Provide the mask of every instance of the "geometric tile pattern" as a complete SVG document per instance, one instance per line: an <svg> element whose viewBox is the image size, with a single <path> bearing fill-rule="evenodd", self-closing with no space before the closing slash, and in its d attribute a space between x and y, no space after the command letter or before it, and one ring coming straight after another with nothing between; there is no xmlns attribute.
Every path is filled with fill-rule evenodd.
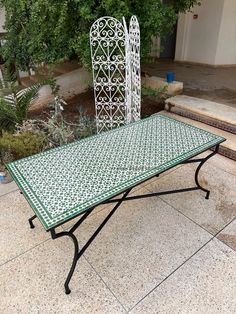
<svg viewBox="0 0 236 314"><path fill-rule="evenodd" d="M26 198L46 230L50 229L76 216L90 208L144 181L149 178L170 168L192 157L225 140L221 137L179 121L162 115L155 115L148 118L87 138L16 161L8 164L7 167Z"/></svg>

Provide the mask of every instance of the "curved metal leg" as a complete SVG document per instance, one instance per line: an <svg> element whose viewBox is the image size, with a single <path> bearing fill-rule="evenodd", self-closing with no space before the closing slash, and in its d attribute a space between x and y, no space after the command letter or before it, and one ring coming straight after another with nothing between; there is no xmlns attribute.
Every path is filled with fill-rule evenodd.
<svg viewBox="0 0 236 314"><path fill-rule="evenodd" d="M71 290L70 291L69 285L70 281L75 269L78 259L79 247L77 239L73 234L68 233L68 237L69 235L73 241L75 247L74 256L71 268L69 272L66 280L64 285L66 294L70 294Z"/></svg>
<svg viewBox="0 0 236 314"><path fill-rule="evenodd" d="M205 199L209 199L210 192L209 190L202 187L199 182L198 178L199 172L204 163L210 158L218 152L219 146L218 144L215 148L215 150L205 158L201 161L196 170L195 175L195 182L198 188L205 192L206 192L206 194Z"/></svg>
<svg viewBox="0 0 236 314"><path fill-rule="evenodd" d="M206 192L206 194L205 199L209 199L210 191L202 187L199 182L198 177L198 176L200 169L204 163L205 161L201 163L200 163L197 168L195 174L195 180L196 184L198 187L200 189L205 192Z"/></svg>
<svg viewBox="0 0 236 314"><path fill-rule="evenodd" d="M33 216L29 219L28 219L30 226L31 229L35 228L34 223L33 225L33 220L38 217L35 215Z"/></svg>
<svg viewBox="0 0 236 314"><path fill-rule="evenodd" d="M69 284L75 269L79 256L79 246L78 241L74 234L69 232L61 232L56 234L54 229L52 229L51 232L52 238L55 239L64 236L69 236L72 240L74 244L74 255L72 264L64 285L66 294L70 294L71 292L70 287L69 289Z"/></svg>
<svg viewBox="0 0 236 314"><path fill-rule="evenodd" d="M66 294L70 294L71 291L69 287L69 284L75 269L78 260L83 254L94 240L118 208L131 190L132 189L128 189L123 195L122 198L118 200L116 205L114 207L109 213L100 225L91 236L81 249L79 249L79 245L77 239L73 233L88 216L93 210L95 207L87 211L73 227L71 227L69 231L65 231L57 233L56 234L55 229L50 229L52 239L55 239L59 237L65 236L69 236L72 240L74 244L74 255L72 264L66 280L64 285Z"/></svg>

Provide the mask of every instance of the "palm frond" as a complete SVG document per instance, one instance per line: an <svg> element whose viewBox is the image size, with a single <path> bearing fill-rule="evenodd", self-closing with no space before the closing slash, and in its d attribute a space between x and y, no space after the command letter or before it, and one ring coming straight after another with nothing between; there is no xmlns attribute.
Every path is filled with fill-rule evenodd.
<svg viewBox="0 0 236 314"><path fill-rule="evenodd" d="M16 102L17 98L16 100L16 95L12 93L12 94L7 95L2 98L7 104L13 107L15 107Z"/></svg>
<svg viewBox="0 0 236 314"><path fill-rule="evenodd" d="M13 130L17 121L17 118L15 110L6 102L2 99L0 101L0 131L5 130Z"/></svg>
<svg viewBox="0 0 236 314"><path fill-rule="evenodd" d="M5 129L7 128L12 129L12 124L15 128L16 123L21 124L27 117L28 110L30 106L33 102L38 96L39 89L44 85L50 84L50 80L46 80L42 81L24 89L16 85L16 83L12 81L15 78L10 74L5 76L5 81L2 81L2 86L0 83L0 89L4 84L5 88L4 91L0 90L1 93L0 98L0 129ZM9 88L6 94L6 87Z"/></svg>
<svg viewBox="0 0 236 314"><path fill-rule="evenodd" d="M16 93L16 97L18 102L20 105L23 104L27 103L27 104L31 105L33 101L37 99L39 90L42 86L44 84L40 83L37 83L27 88L20 90Z"/></svg>
<svg viewBox="0 0 236 314"><path fill-rule="evenodd" d="M0 80L0 90L2 95L6 95L10 93L14 89L18 87L16 74L12 71L6 68L3 68L2 71L2 76Z"/></svg>

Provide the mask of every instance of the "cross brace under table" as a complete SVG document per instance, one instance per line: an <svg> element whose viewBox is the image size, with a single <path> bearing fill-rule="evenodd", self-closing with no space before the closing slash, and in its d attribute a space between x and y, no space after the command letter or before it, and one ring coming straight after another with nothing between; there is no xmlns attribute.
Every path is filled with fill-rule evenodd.
<svg viewBox="0 0 236 314"><path fill-rule="evenodd" d="M72 240L74 244L74 255L72 264L64 285L66 294L70 294L71 291L69 287L69 284L75 269L77 262L102 229L122 203L124 201L163 195L171 194L190 191L198 190L200 189L206 193L205 199L209 199L210 191L204 188L200 185L198 177L200 169L206 161L217 153L219 149L219 144L214 147L214 151L204 158L192 159L187 160L179 164L194 163L200 163L196 169L195 174L195 180L196 186L187 188L167 191L163 191L154 193L150 193L142 195L128 196L133 187L125 191L122 197L118 199L110 199L97 205L112 203L117 203L101 224L92 235L83 247L80 250L79 247L78 241L74 233L74 232L81 224L92 212L96 206L91 208L87 210L79 220L68 231L64 231L56 233L55 228L50 229L52 240L64 236L69 236ZM38 216L34 215L29 220L30 227L34 228L33 220ZM57 227L61 225L60 223ZM155 175L158 176L159 174Z"/></svg>

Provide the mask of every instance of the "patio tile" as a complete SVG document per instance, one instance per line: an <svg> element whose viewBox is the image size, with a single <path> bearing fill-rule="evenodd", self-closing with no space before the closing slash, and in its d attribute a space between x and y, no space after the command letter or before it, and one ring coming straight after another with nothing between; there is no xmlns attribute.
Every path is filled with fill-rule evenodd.
<svg viewBox="0 0 236 314"><path fill-rule="evenodd" d="M1 184L0 182L0 197L11 192L18 190L18 188L15 182L13 181L7 184Z"/></svg>
<svg viewBox="0 0 236 314"><path fill-rule="evenodd" d="M232 160L221 155L218 154L212 158L212 162L211 164L216 167L218 167L225 171L230 173L236 176L236 161Z"/></svg>
<svg viewBox="0 0 236 314"><path fill-rule="evenodd" d="M236 177L233 175L211 165L202 166L200 173L200 183L211 191L210 197L209 201L205 199L205 194L202 190L183 193L172 194L161 196L162 199L200 225L212 234L216 234L219 231L236 216ZM159 179L153 183L146 186L146 188L153 192L171 189L177 189L191 186L195 186L194 177L195 166L186 165L173 172L169 175Z"/></svg>
<svg viewBox="0 0 236 314"><path fill-rule="evenodd" d="M71 263L72 253L72 247L70 239L60 239L54 240L49 240L14 260L0 267L0 293L1 297L0 306L0 314L29 313L79 313L83 314L88 313L117 313L121 314L125 312L120 304L84 258L79 261L77 270L75 273L70 286L72 290L70 295L64 294L64 282Z"/></svg>
<svg viewBox="0 0 236 314"><path fill-rule="evenodd" d="M136 302L144 296L167 276L177 267L210 239L210 235L158 198L154 198L129 201L123 204L117 211L93 243L85 253L87 259L107 284L126 309L130 309ZM109 211L106 209L87 219L76 232L80 241L80 247L84 243L100 224ZM148 193L146 189L142 188L138 193Z"/></svg>
<svg viewBox="0 0 236 314"><path fill-rule="evenodd" d="M219 154L215 154L210 160L209 159L207 163L213 166L220 168L224 171L232 174L236 176L236 161L233 160ZM206 156L211 152L209 149L208 151L201 154L199 156L205 157Z"/></svg>
<svg viewBox="0 0 236 314"><path fill-rule="evenodd" d="M33 214L32 210L23 196L18 192L20 191L16 191L0 197L0 228L1 232L0 241L0 265L19 255L49 238L49 234L45 232L39 221L36 218L35 223L37 227L34 229L30 229L29 225L28 220Z"/></svg>
<svg viewBox="0 0 236 314"><path fill-rule="evenodd" d="M201 171L204 178L204 174L205 172L206 182L214 187L221 187L219 188L225 187L226 189L230 188L236 190L236 176L233 174L226 171L224 170L230 170L226 167L223 171L220 167L216 166L220 163L214 163L209 160L203 166L200 172L200 179L201 177ZM221 167L224 167L223 162L222 163ZM193 164L191 167L195 167Z"/></svg>
<svg viewBox="0 0 236 314"><path fill-rule="evenodd" d="M217 237L218 239L222 241L236 251L236 218L234 221L229 224L226 228L221 231Z"/></svg>
<svg viewBox="0 0 236 314"><path fill-rule="evenodd" d="M216 239L210 242L188 261L165 281L138 304L131 312L133 314L146 313L150 314L179 313L183 314L196 313L219 314L232 314L236 313L235 283L236 281L236 256L235 252Z"/></svg>

